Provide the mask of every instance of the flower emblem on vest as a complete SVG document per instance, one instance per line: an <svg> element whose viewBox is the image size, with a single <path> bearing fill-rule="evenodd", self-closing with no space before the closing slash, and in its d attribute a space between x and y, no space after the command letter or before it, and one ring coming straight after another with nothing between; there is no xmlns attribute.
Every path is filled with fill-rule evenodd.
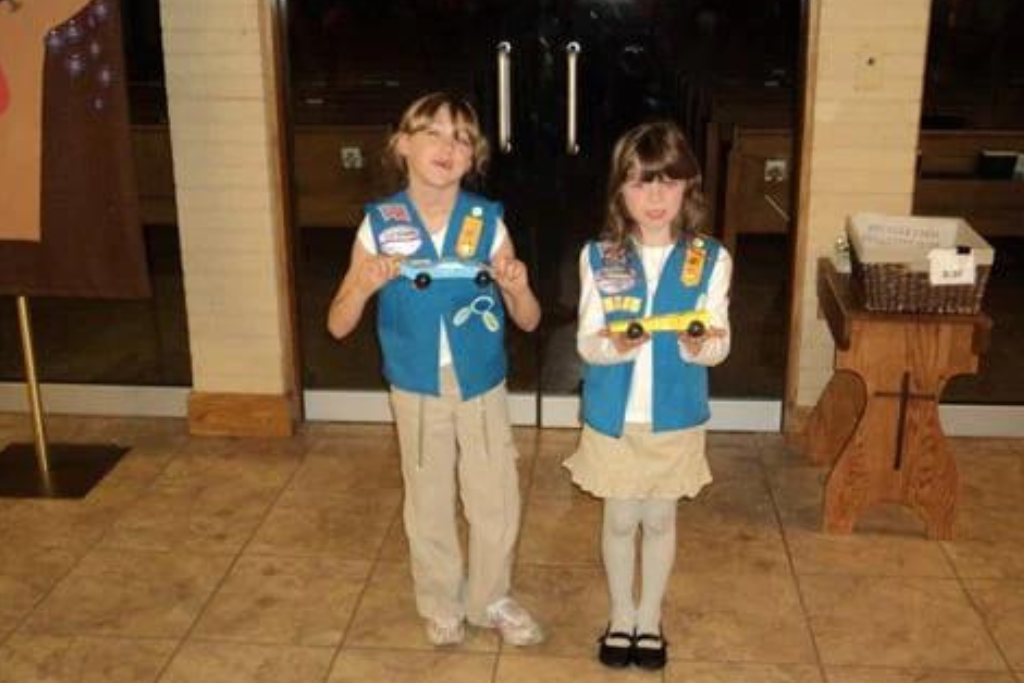
<svg viewBox="0 0 1024 683"><path fill-rule="evenodd" d="M488 295L480 295L468 304L457 311L454 317L453 322L456 327L460 327L467 323L475 316L479 316L487 330L493 333L499 332L500 324L496 316L492 311L495 305L495 299Z"/></svg>

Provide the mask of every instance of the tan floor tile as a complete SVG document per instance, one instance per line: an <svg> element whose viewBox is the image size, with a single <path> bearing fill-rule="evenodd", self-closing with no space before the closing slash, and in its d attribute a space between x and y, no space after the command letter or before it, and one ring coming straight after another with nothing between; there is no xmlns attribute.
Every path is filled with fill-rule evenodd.
<svg viewBox="0 0 1024 683"><path fill-rule="evenodd" d="M33 633L92 635L120 635L140 637L182 637L227 571L231 560L230 556L128 551L94 551L85 557L37 608L26 623L25 628Z"/></svg>
<svg viewBox="0 0 1024 683"><path fill-rule="evenodd" d="M1024 672L1024 581L966 581L965 586L980 611L987 626L1013 669Z"/></svg>
<svg viewBox="0 0 1024 683"><path fill-rule="evenodd" d="M36 500L18 499L0 509L0 546L19 548L36 546L62 549L77 555L82 555L97 543L122 510L108 505L96 506L81 500Z"/></svg>
<svg viewBox="0 0 1024 683"><path fill-rule="evenodd" d="M822 531L824 491L828 475L827 468L790 467L772 471L769 475L770 484L783 526L787 528L797 528L809 531ZM872 533L909 538L925 538L923 521L908 507L894 504L878 504L866 509L856 522L856 533Z"/></svg>
<svg viewBox="0 0 1024 683"><path fill-rule="evenodd" d="M530 491L531 495L545 498L560 497L585 499L592 497L573 483L569 470L563 466L563 462L572 452L572 446L567 451L543 452L537 456Z"/></svg>
<svg viewBox="0 0 1024 683"><path fill-rule="evenodd" d="M847 535L841 535L794 528L787 531L787 541L797 574L830 574L953 578L953 569L939 543L916 537L906 537L859 532Z"/></svg>
<svg viewBox="0 0 1024 683"><path fill-rule="evenodd" d="M805 468L814 466L803 451L802 448L788 442L786 436L776 433L758 433L756 436L759 449L759 458L769 472L773 472L793 468Z"/></svg>
<svg viewBox="0 0 1024 683"><path fill-rule="evenodd" d="M304 648L292 646L197 642L187 642L171 663L159 683L307 683L324 679L330 666L333 651L328 648Z"/></svg>
<svg viewBox="0 0 1024 683"><path fill-rule="evenodd" d="M1024 580L1024 545L1017 541L983 541L955 540L942 543L959 576L964 578L995 579L1009 579Z"/></svg>
<svg viewBox="0 0 1024 683"><path fill-rule="evenodd" d="M300 425L297 437L303 439L308 445L312 445L321 439L344 439L351 438L360 440L365 439L378 441L395 438L395 426L391 423L363 423L325 422L307 422Z"/></svg>
<svg viewBox="0 0 1024 683"><path fill-rule="evenodd" d="M776 663L808 663L814 661L814 653L792 577L782 574L676 574L672 576L663 611L664 632L672 644L670 652L674 659L689 660Z"/></svg>
<svg viewBox="0 0 1024 683"><path fill-rule="evenodd" d="M401 492L388 490L330 495L289 489L278 500L245 550L257 554L303 555L329 555L348 560L371 560L375 558L393 521L399 513Z"/></svg>
<svg viewBox="0 0 1024 683"><path fill-rule="evenodd" d="M518 552L518 563L525 564L601 565L601 533L603 502L592 498L539 497L533 496L524 512Z"/></svg>
<svg viewBox="0 0 1024 683"><path fill-rule="evenodd" d="M345 648L376 648L410 650L431 650L435 649L426 639L423 622L416 609L411 573L407 563L378 562L353 617L344 642ZM495 651L498 646L498 639L492 632L473 628L467 628L467 640L452 651Z"/></svg>
<svg viewBox="0 0 1024 683"><path fill-rule="evenodd" d="M142 494L156 481L172 459L176 452L174 448L135 446L130 449L96 487L88 494L87 499L90 503L105 502L105 498L126 498Z"/></svg>
<svg viewBox="0 0 1024 683"><path fill-rule="evenodd" d="M722 526L710 532L689 526L677 528L677 551L673 572L683 574L692 573L733 574L756 573L790 573L789 561L781 535L770 533L753 534L741 526Z"/></svg>
<svg viewBox="0 0 1024 683"><path fill-rule="evenodd" d="M229 439L193 437L179 448L175 456L161 475L159 485L182 486L220 481L234 482L256 488L282 488L301 464L306 446L297 440Z"/></svg>
<svg viewBox="0 0 1024 683"><path fill-rule="evenodd" d="M1024 525L1020 524L1021 517L1024 512L1024 504L1015 502L1011 504L1005 501L986 500L981 502L965 501L959 508L954 531L954 541L981 541L998 544L1007 543L1024 544Z"/></svg>
<svg viewBox="0 0 1024 683"><path fill-rule="evenodd" d="M370 571L370 562L346 562L331 558L285 558L247 555L239 559L204 611L192 634L198 638L220 639L258 643L270 643L311 646L334 646L340 643Z"/></svg>
<svg viewBox="0 0 1024 683"><path fill-rule="evenodd" d="M992 456L1024 456L1024 440L1011 438L983 437L948 437L948 444L955 457L960 458L973 455Z"/></svg>
<svg viewBox="0 0 1024 683"><path fill-rule="evenodd" d="M694 537L717 532L721 529L740 529L751 535L776 537L779 533L779 526L770 493L760 480L726 479L713 482L699 493L697 497L680 501L678 509L678 522L680 531Z"/></svg>
<svg viewBox="0 0 1024 683"><path fill-rule="evenodd" d="M265 486L257 488L249 484L235 483L215 479L202 484L195 482L156 485L114 523L103 539L100 547L145 550L181 550L198 552L237 553L252 535L278 494L277 490Z"/></svg>
<svg viewBox="0 0 1024 683"><path fill-rule="evenodd" d="M499 660L494 683L641 683L662 680L659 672L647 672L634 668L615 670L603 666L597 661L595 656L583 657L556 657L525 654L507 654L503 653Z"/></svg>
<svg viewBox="0 0 1024 683"><path fill-rule="evenodd" d="M355 443L345 440L320 440L310 450L289 486L296 490L324 492L331 494L353 491L402 488L401 462L397 450L397 444L393 445L391 440L373 443Z"/></svg>
<svg viewBox="0 0 1024 683"><path fill-rule="evenodd" d="M129 446L133 449L156 450L174 450L188 440L188 424L186 419L180 418L101 417L89 418L76 418L80 423L77 433L83 441L101 442L110 441Z"/></svg>
<svg viewBox="0 0 1024 683"><path fill-rule="evenodd" d="M542 644L528 649L524 654L549 656L594 657L596 639L605 629L608 617L607 585L603 569L591 567L521 565L517 569L514 579L513 594L535 617L546 633L546 639Z"/></svg>
<svg viewBox="0 0 1024 683"><path fill-rule="evenodd" d="M829 683L1017 683L1010 673L928 670L867 668L849 667L826 667Z"/></svg>
<svg viewBox="0 0 1024 683"><path fill-rule="evenodd" d="M328 683L490 683L495 666L496 654L469 653L441 650L433 652L395 651L368 651L343 649L336 658Z"/></svg>
<svg viewBox="0 0 1024 683"><path fill-rule="evenodd" d="M15 627L72 567L78 558L71 552L57 548L0 546L0 639Z"/></svg>
<svg viewBox="0 0 1024 683"><path fill-rule="evenodd" d="M999 670L1005 668L981 621L960 585L956 581L940 579L808 576L801 578L801 587L812 628L823 662L829 665L868 665L965 670Z"/></svg>
<svg viewBox="0 0 1024 683"><path fill-rule="evenodd" d="M736 664L732 663L672 661L666 670L665 683L823 683L823 679L817 666L809 665Z"/></svg>
<svg viewBox="0 0 1024 683"><path fill-rule="evenodd" d="M293 469L298 460L310 446L305 440L294 438L285 439L274 437L259 438L194 436L190 436L182 446L182 454L200 458L204 456L211 458L209 462L213 467L230 467L234 465L244 465L246 469L264 474L268 471L282 468Z"/></svg>
<svg viewBox="0 0 1024 683"><path fill-rule="evenodd" d="M956 458L961 481L960 498L964 501L979 502L992 499L1000 501L1005 499L1024 509L1024 457L1016 455L999 455L991 452L979 451L971 451L966 453L958 453Z"/></svg>
<svg viewBox="0 0 1024 683"><path fill-rule="evenodd" d="M707 436L706 451L712 474L716 481L737 478L752 480L759 480L763 476L759 455L760 451L756 436L749 434L722 432L709 432Z"/></svg>
<svg viewBox="0 0 1024 683"><path fill-rule="evenodd" d="M0 650L0 683L146 683L154 680L177 646L176 640L133 640L114 638L94 638L75 636L15 635Z"/></svg>
<svg viewBox="0 0 1024 683"><path fill-rule="evenodd" d="M702 572L723 573L770 572L789 572L789 565L775 511L767 490L759 480L719 479L706 488L694 499L680 501L677 519L677 538L678 552L675 571L693 573Z"/></svg>

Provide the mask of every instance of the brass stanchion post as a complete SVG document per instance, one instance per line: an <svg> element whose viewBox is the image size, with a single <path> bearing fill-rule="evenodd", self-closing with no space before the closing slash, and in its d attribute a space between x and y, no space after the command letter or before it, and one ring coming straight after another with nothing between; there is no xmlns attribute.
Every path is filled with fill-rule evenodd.
<svg viewBox="0 0 1024 683"><path fill-rule="evenodd" d="M37 375L29 305L26 296L18 296L16 300L20 334L22 346L28 396L32 419L36 456L39 470L45 477L49 476L50 470L45 425L42 411L41 400Z"/></svg>

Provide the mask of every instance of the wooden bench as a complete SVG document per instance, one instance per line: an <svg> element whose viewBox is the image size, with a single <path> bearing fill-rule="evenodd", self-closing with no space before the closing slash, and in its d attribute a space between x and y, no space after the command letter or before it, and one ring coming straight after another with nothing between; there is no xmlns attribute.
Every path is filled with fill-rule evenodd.
<svg viewBox="0 0 1024 683"><path fill-rule="evenodd" d="M390 132L390 126L369 124L336 126L295 126L293 177L298 227L357 227L361 219L365 202L372 198L385 195L394 184L381 162ZM347 168L342 156L347 152L351 155L358 155L361 166Z"/></svg>
<svg viewBox="0 0 1024 683"><path fill-rule="evenodd" d="M978 163L981 152L985 150L1012 151L1024 154L1024 131L998 130L944 130L942 131L921 131L913 213L923 215L956 215L964 217L980 234L987 236L1024 235L1024 181L1011 179L985 179L978 176Z"/></svg>
<svg viewBox="0 0 1024 683"><path fill-rule="evenodd" d="M719 233L722 242L730 252L735 253L737 235L742 233L783 234L789 231L792 217L791 203L793 190L792 133L790 129L759 129L737 128L734 134L726 165L726 187Z"/></svg>
<svg viewBox="0 0 1024 683"><path fill-rule="evenodd" d="M356 227L361 219L365 202L370 198L385 195L393 185L381 162L390 130L389 125L304 125L295 127L293 183L295 190L297 226L302 227ZM132 141L139 195L141 221L147 225L177 225L177 216L172 154L167 124L137 124L132 127ZM347 151L350 158L348 169L342 155Z"/></svg>
<svg viewBox="0 0 1024 683"><path fill-rule="evenodd" d="M938 130L921 132L917 173L912 212L918 215L950 215L963 217L982 235L991 237L1012 235L1024 236L1024 181L1011 179L985 179L978 175L979 154L984 150L1014 151L1024 154L1024 131ZM723 173L726 184L718 233L726 246L733 251L739 234L786 233L790 228L793 164L792 130L785 128L769 128L737 127L733 131ZM789 173L776 183L766 179L766 163L771 159L783 160Z"/></svg>

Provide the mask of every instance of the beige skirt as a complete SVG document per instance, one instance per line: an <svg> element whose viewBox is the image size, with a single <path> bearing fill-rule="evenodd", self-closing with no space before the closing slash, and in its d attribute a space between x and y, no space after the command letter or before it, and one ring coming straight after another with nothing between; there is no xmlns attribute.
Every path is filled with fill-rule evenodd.
<svg viewBox="0 0 1024 683"><path fill-rule="evenodd" d="M608 437L584 424L577 451L562 464L571 471L573 482L596 497L629 499L646 498L675 499L694 496L713 479L705 455L705 430L701 427L667 432L653 433L649 425L627 425L621 438Z"/></svg>

